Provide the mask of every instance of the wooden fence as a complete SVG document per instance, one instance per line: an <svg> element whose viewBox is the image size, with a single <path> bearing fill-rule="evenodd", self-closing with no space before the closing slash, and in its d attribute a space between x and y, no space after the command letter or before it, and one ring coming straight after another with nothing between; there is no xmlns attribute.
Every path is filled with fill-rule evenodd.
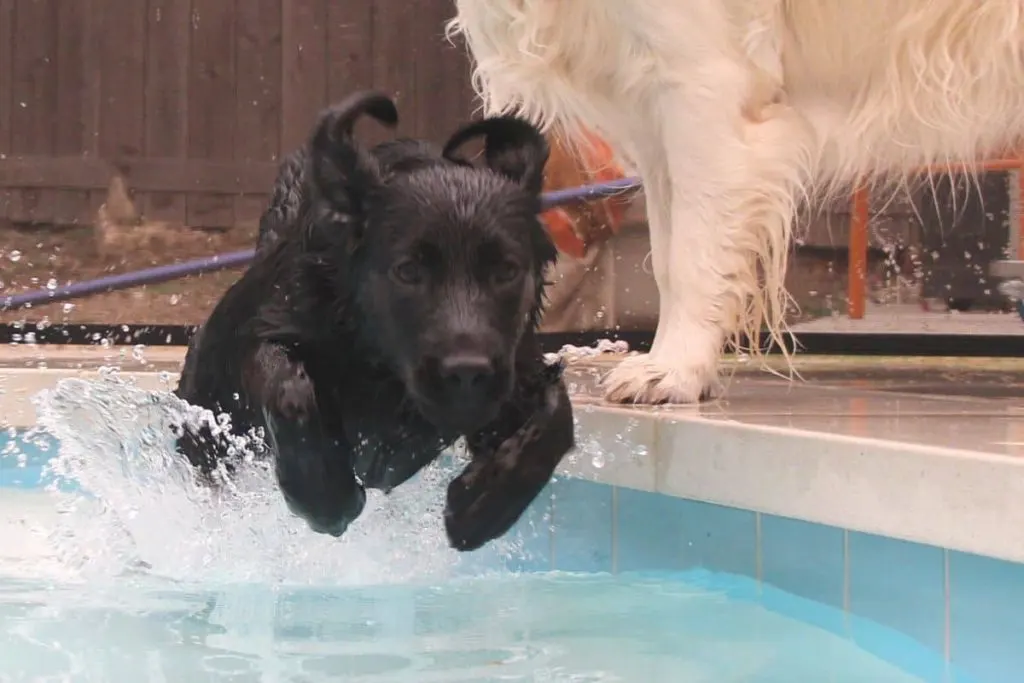
<svg viewBox="0 0 1024 683"><path fill-rule="evenodd" d="M219 229L256 218L274 175L277 158L302 142L319 108L361 87L378 87L397 96L404 133L438 138L473 112L467 61L463 47L453 48L443 37L444 23L452 12L450 0L0 0L0 221L34 224L73 224L92 220L115 172L124 177L146 219Z"/></svg>

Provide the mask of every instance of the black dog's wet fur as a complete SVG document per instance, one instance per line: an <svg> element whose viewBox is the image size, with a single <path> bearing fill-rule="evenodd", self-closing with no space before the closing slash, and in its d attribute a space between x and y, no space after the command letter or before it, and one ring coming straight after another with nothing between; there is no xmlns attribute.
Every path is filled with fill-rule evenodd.
<svg viewBox="0 0 1024 683"><path fill-rule="evenodd" d="M573 418L560 367L546 365L535 335L543 300L544 270L555 258L555 250L537 217L547 145L538 130L515 118L501 117L470 124L454 134L443 151L416 140L399 139L365 150L352 139L352 125L362 113L394 127L398 113L387 96L361 92L324 112L308 144L283 162L270 204L261 221L259 254L240 280L228 290L191 343L176 394L193 405L231 414L236 435L263 427L282 492L291 509L317 531L339 536L363 509L366 487L389 490L412 477L459 437L465 436L472 461L448 486L444 521L451 546L470 551L505 533L544 487L563 456L573 447ZM498 368L486 396L501 396L490 414L484 401L462 401L467 410L423 398L436 389L436 357L459 358L463 345L475 353L485 347ZM181 434L178 448L206 475L219 465L238 466L225 441L204 428ZM484 138L486 163L477 168L455 153L472 138ZM412 253L420 259L400 272L393 267Z"/></svg>

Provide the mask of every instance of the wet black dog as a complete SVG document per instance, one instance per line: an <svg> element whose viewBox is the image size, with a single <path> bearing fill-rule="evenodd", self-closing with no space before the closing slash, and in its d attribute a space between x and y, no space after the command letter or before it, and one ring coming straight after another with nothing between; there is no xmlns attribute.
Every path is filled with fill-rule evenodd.
<svg viewBox="0 0 1024 683"><path fill-rule="evenodd" d="M235 435L263 429L282 493L291 510L319 532L340 536L365 506L365 487L390 490L412 477L460 437L465 437L472 461L448 486L444 521L451 546L470 551L505 533L540 492L574 442L572 411L559 366L546 365L535 334L541 312L545 271L556 251L537 217L548 144L534 127L513 117L492 118L467 125L454 134L442 151L418 140L398 139L366 150L353 139L353 125L364 113L391 127L397 123L396 107L386 96L367 91L325 111L307 145L282 164L271 202L261 224L261 244L256 260L219 303L192 342L176 394L193 405L230 414ZM229 442L204 428L183 432L178 447L203 473L235 462ZM472 139L483 139L485 163L475 166L457 153Z"/></svg>

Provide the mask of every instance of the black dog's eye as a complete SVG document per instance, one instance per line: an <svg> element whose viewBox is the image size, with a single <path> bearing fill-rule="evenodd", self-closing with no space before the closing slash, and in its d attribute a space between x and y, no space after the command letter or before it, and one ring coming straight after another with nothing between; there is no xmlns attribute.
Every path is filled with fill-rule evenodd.
<svg viewBox="0 0 1024 683"><path fill-rule="evenodd" d="M398 281L404 284L411 285L420 284L424 278L424 272L422 266L418 263L414 261L405 261L395 265L392 269L392 276Z"/></svg>
<svg viewBox="0 0 1024 683"><path fill-rule="evenodd" d="M511 283L521 275L521 269L518 264L510 261L504 261L495 266L492 276L496 282L503 284Z"/></svg>

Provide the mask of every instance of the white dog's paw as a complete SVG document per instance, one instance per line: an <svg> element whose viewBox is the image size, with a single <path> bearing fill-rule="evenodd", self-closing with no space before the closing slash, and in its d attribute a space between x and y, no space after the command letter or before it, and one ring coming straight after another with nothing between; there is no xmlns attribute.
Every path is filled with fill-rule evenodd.
<svg viewBox="0 0 1024 683"><path fill-rule="evenodd" d="M721 385L715 366L682 368L666 366L649 355L645 354L626 358L602 380L606 400L618 403L655 405L662 404L690 404L713 399L720 393Z"/></svg>

